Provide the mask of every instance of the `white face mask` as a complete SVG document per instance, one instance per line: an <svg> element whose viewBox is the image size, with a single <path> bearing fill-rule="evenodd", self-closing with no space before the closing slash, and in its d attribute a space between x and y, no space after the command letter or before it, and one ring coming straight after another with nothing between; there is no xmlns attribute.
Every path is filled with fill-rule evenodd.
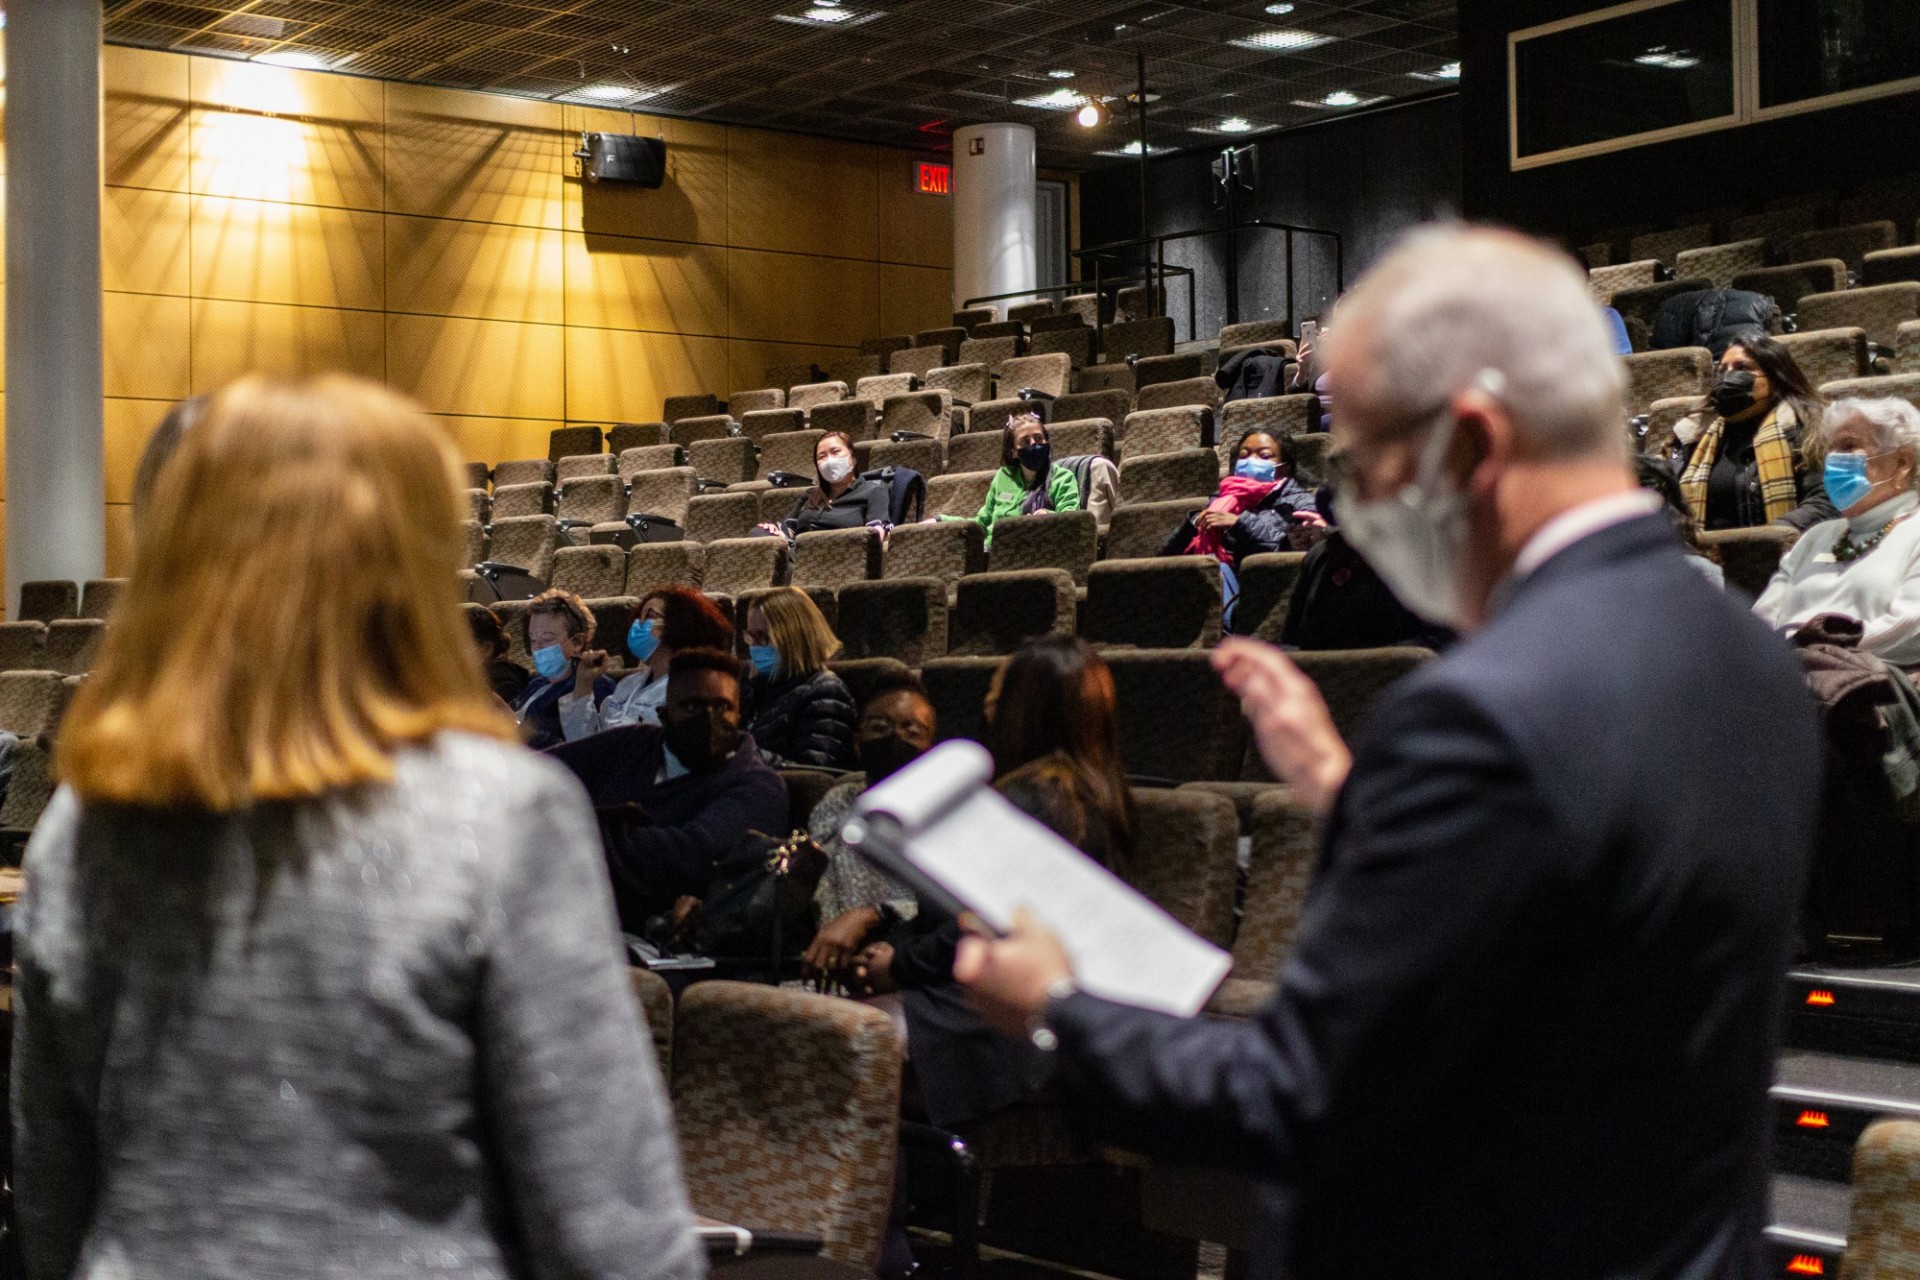
<svg viewBox="0 0 1920 1280"><path fill-rule="evenodd" d="M1386 498L1362 502L1349 493L1338 496L1338 529L1407 608L1429 623L1462 630L1465 618L1464 569L1468 540L1468 499L1442 472L1454 429L1454 417L1449 413L1424 446L1414 482Z"/></svg>
<svg viewBox="0 0 1920 1280"><path fill-rule="evenodd" d="M833 455L819 463L818 469L822 479L829 483L837 483L849 476L853 469L852 461L843 456Z"/></svg>

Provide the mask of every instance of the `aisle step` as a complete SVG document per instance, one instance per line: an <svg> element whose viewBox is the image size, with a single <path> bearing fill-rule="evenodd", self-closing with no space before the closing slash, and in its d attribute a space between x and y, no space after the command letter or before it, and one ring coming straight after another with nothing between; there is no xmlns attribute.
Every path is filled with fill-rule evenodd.
<svg viewBox="0 0 1920 1280"><path fill-rule="evenodd" d="M1786 1278L1837 1277L1845 1242L1851 1191L1845 1184L1779 1173L1772 1178L1770 1226L1764 1231L1775 1275Z"/></svg>
<svg viewBox="0 0 1920 1280"><path fill-rule="evenodd" d="M1846 1056L1790 1047L1781 1056L1771 1094L1775 1112L1773 1156L1777 1171L1838 1182L1850 1181L1853 1148L1861 1133L1879 1116L1920 1120L1920 1064L1883 1059Z"/></svg>
<svg viewBox="0 0 1920 1280"><path fill-rule="evenodd" d="M1920 1063L1920 965L1875 969L1802 966L1789 973L1787 1043L1792 1046L1857 1057L1888 1058Z"/></svg>

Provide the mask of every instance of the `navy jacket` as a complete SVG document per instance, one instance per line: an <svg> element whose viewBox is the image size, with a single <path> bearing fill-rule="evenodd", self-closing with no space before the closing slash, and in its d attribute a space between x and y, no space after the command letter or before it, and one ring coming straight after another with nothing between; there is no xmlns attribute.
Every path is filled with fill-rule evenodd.
<svg viewBox="0 0 1920 1280"><path fill-rule="evenodd" d="M559 699L574 688L578 664L570 664L566 672L554 682L536 674L527 681L518 697L511 705L523 724L533 729L526 744L537 751L562 744L565 740L559 709ZM611 677L602 676L595 679L592 690L596 707L615 690L616 683Z"/></svg>
<svg viewBox="0 0 1920 1280"><path fill-rule="evenodd" d="M787 834L788 802L784 781L761 757L750 736L744 736L738 749L719 770L656 783L665 760L661 728L635 724L609 730L556 747L549 753L579 776L597 810L638 804L651 822L643 826L621 825L606 849L622 928L636 934L649 916L669 910L681 895L703 897L711 885L718 861L733 852L753 830L777 838Z"/></svg>
<svg viewBox="0 0 1920 1280"><path fill-rule="evenodd" d="M1050 1009L1064 1087L1095 1134L1167 1157L1244 1170L1264 1180L1256 1274L1307 1277L1741 1278L1762 1275L1767 1101L1821 770L1816 713L1786 647L1685 562L1664 514L1612 526L1563 550L1517 586L1492 624L1391 690L1372 714L1330 821L1300 929L1273 1003L1252 1022L1181 1020L1071 995Z"/></svg>

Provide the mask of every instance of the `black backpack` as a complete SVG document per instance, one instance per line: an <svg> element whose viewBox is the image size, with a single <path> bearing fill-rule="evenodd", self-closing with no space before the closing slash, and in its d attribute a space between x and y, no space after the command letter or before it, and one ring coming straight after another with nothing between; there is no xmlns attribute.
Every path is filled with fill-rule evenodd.
<svg viewBox="0 0 1920 1280"><path fill-rule="evenodd" d="M1223 394L1223 403L1241 399L1277 396L1283 393L1287 359L1278 348L1252 347L1236 353L1216 370L1215 379Z"/></svg>
<svg viewBox="0 0 1920 1280"><path fill-rule="evenodd" d="M1713 289L1680 293L1663 302L1656 313L1647 349L1662 350L1694 346L1707 347L1716 357L1742 335L1779 333L1782 327L1780 308L1770 296L1745 290Z"/></svg>
<svg viewBox="0 0 1920 1280"><path fill-rule="evenodd" d="M896 466L888 466L861 474L861 479L886 484L889 489L889 522L896 525L917 522L923 514L926 484L923 476L913 469Z"/></svg>

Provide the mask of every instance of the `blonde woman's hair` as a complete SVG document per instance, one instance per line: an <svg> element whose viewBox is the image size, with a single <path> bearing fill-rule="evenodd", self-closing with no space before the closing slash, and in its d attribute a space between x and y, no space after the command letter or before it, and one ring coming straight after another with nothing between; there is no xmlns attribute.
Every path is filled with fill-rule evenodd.
<svg viewBox="0 0 1920 1280"><path fill-rule="evenodd" d="M65 719L57 752L58 773L86 800L232 811L260 801L295 799L392 777L395 750L453 728L513 741L513 726L493 705L460 606L456 572L463 559L460 459L440 427L405 398L363 379L329 376L297 383L248 376L217 393L158 476L136 545L134 568L93 670Z"/></svg>
<svg viewBox="0 0 1920 1280"><path fill-rule="evenodd" d="M779 655L780 673L785 679L808 675L823 669L844 647L812 599L800 588L781 587L754 601L764 612L770 638Z"/></svg>

